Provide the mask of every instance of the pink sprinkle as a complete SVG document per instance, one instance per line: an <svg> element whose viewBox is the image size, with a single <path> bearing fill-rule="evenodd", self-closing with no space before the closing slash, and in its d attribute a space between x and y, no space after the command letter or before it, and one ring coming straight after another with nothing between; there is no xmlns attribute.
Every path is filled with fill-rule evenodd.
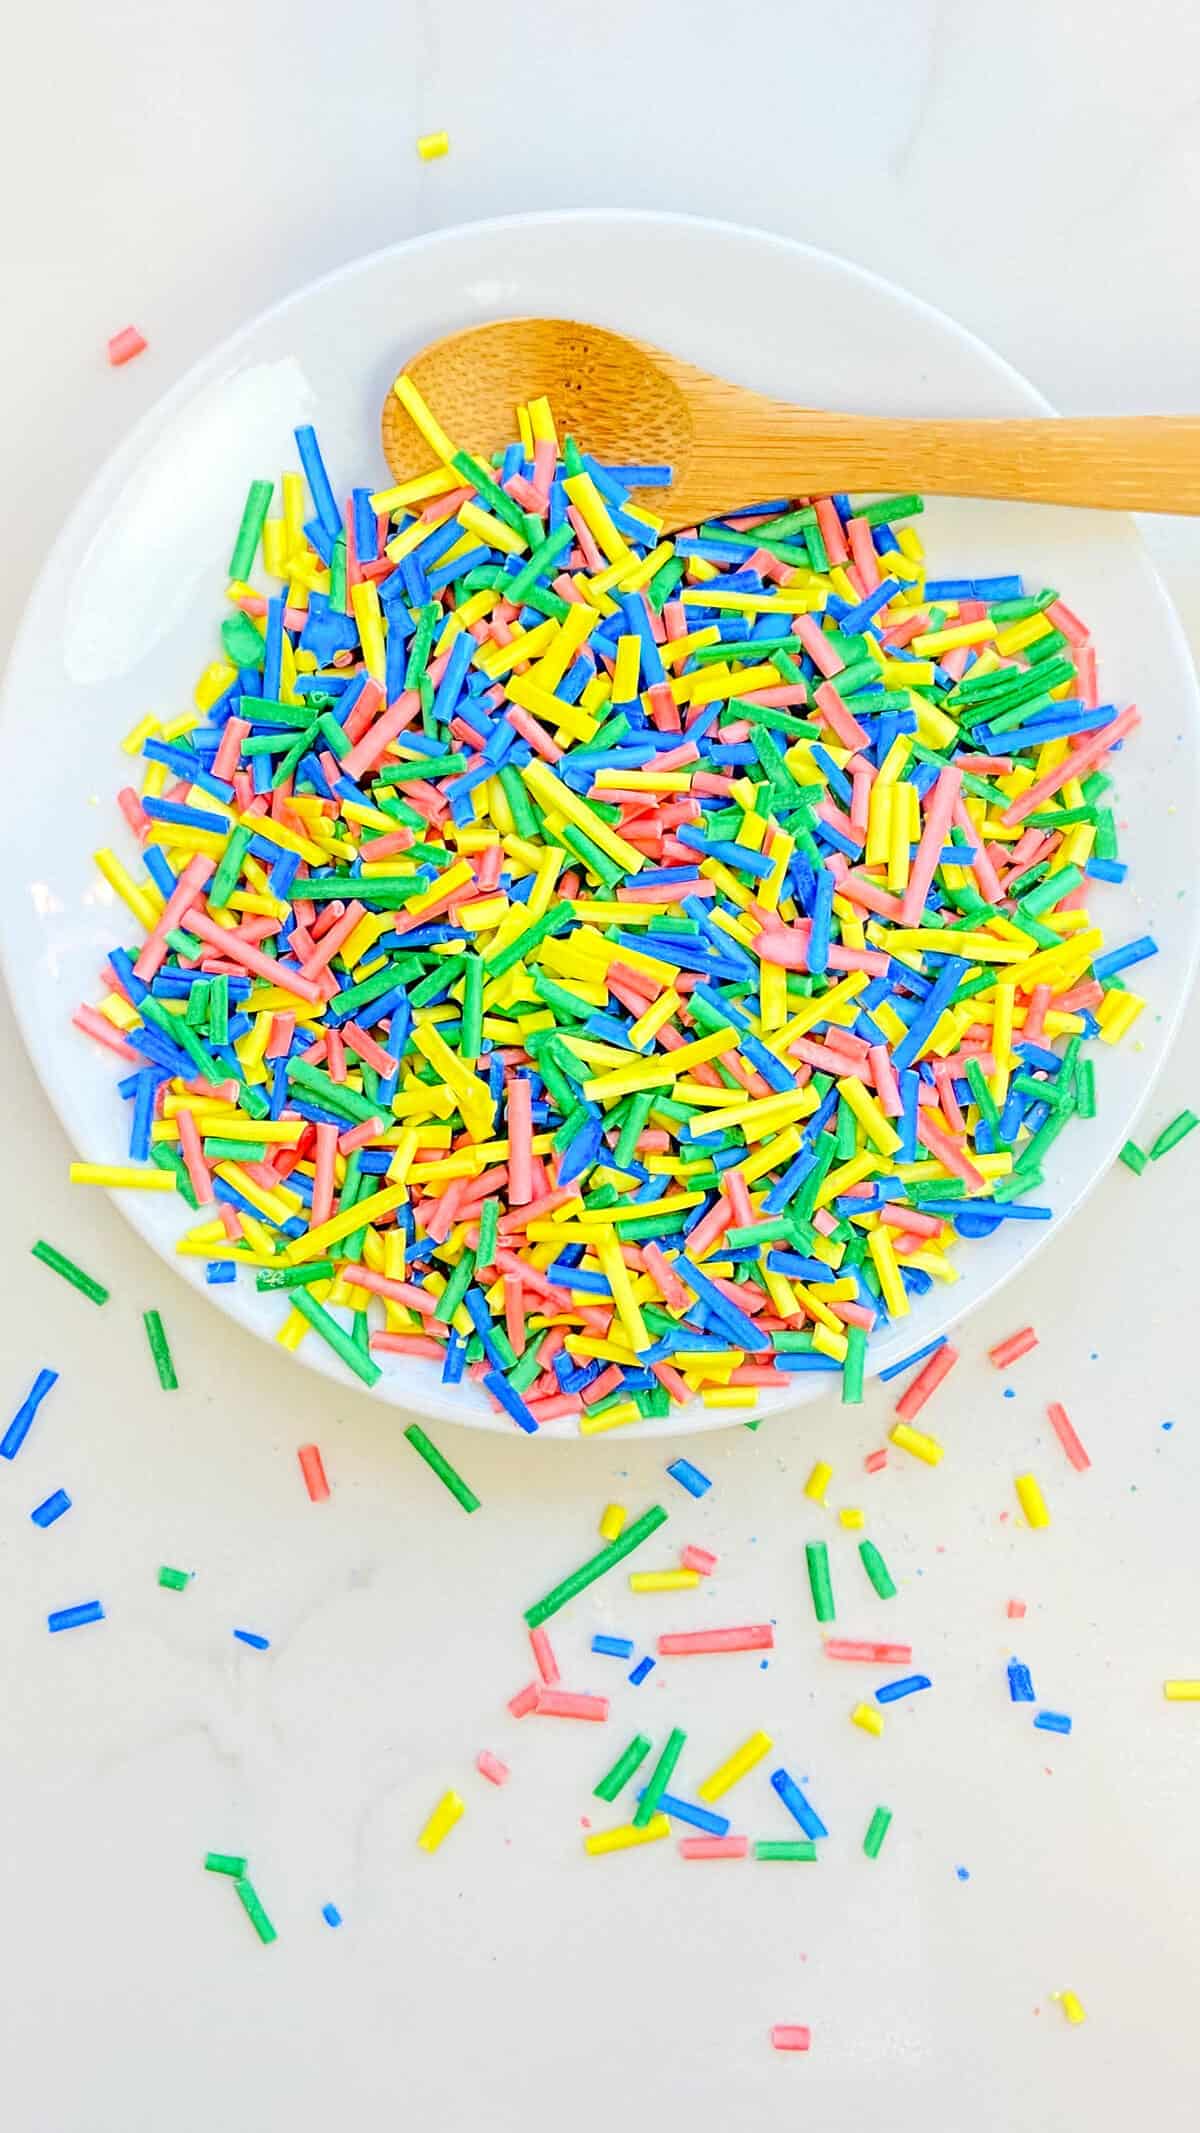
<svg viewBox="0 0 1200 2133"><path fill-rule="evenodd" d="M609 1709L609 1698L570 1692L550 1688L538 1690L533 1708L536 1714L601 1722L607 1720Z"/></svg>
<svg viewBox="0 0 1200 2133"><path fill-rule="evenodd" d="M659 1637L657 1647L660 1656L682 1656L774 1648L774 1633L771 1624L755 1624L685 1633L666 1634Z"/></svg>
<svg viewBox="0 0 1200 2133"><path fill-rule="evenodd" d="M718 1559L716 1555L701 1547L690 1545L681 1550L680 1561L682 1567L698 1571L702 1575L707 1576L711 1575L717 1564Z"/></svg>
<svg viewBox="0 0 1200 2133"><path fill-rule="evenodd" d="M888 1463L888 1453L886 1448L880 1448L868 1454L864 1460L864 1467L867 1472L874 1473L882 1470Z"/></svg>
<svg viewBox="0 0 1200 2133"><path fill-rule="evenodd" d="M314 1503L328 1501L331 1493L319 1448L313 1443L299 1448L298 1456L305 1483L310 1498Z"/></svg>
<svg viewBox="0 0 1200 2133"><path fill-rule="evenodd" d="M958 1352L949 1342L945 1347L937 1351L912 1381L897 1403L894 1411L900 1420L910 1423L958 1360Z"/></svg>
<svg viewBox="0 0 1200 2133"><path fill-rule="evenodd" d="M109 365L120 367L144 351L148 343L138 329L132 326L128 326L109 339L107 346Z"/></svg>
<svg viewBox="0 0 1200 2133"><path fill-rule="evenodd" d="M747 1836L727 1835L722 1837L705 1836L681 1839L678 1848L681 1857L685 1859L704 1860L747 1857L750 1842Z"/></svg>
<svg viewBox="0 0 1200 2133"><path fill-rule="evenodd" d="M876 1664L910 1664L912 1657L912 1648L909 1644L830 1639L824 1643L825 1656L833 1660L860 1661Z"/></svg>
<svg viewBox="0 0 1200 2133"><path fill-rule="evenodd" d="M1061 1403L1051 1402L1047 1410L1049 1420L1071 1465L1078 1471L1083 1471L1090 1467L1090 1458L1077 1435Z"/></svg>
<svg viewBox="0 0 1200 2133"><path fill-rule="evenodd" d="M490 1782L498 1787L506 1783L510 1775L509 1767L487 1749L479 1751L476 1761L477 1770Z"/></svg>
<svg viewBox="0 0 1200 2133"><path fill-rule="evenodd" d="M1023 1619L1026 1614L1026 1602L1013 1598L1008 1601L1006 1611L1008 1619Z"/></svg>
<svg viewBox="0 0 1200 2133"><path fill-rule="evenodd" d="M560 1672L546 1630L539 1627L530 1631L530 1640L538 1670L543 1683L552 1687L560 1681Z"/></svg>
<svg viewBox="0 0 1200 2133"><path fill-rule="evenodd" d="M1038 1337L1032 1326L1026 1326L988 1350L989 1359L996 1368L1004 1369L1038 1345Z"/></svg>
<svg viewBox="0 0 1200 2133"><path fill-rule="evenodd" d="M534 1710L537 1705L541 1691L540 1686L537 1682L530 1682L509 1701L507 1707L510 1713L517 1718L522 1718Z"/></svg>
<svg viewBox="0 0 1200 2133"><path fill-rule="evenodd" d="M811 2040L811 2029L805 2025L775 2024L770 2031L770 2040L773 2048L780 2051L805 2052L809 2051Z"/></svg>

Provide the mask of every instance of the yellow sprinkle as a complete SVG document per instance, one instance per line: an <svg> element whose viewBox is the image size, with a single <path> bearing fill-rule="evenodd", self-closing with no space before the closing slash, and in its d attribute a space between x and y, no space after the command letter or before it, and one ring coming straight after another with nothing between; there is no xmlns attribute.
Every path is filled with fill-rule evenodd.
<svg viewBox="0 0 1200 2133"><path fill-rule="evenodd" d="M634 1572L629 1574L629 1586L631 1591L640 1593L669 1592L695 1588L701 1581L701 1573L692 1569L681 1568L667 1570Z"/></svg>
<svg viewBox="0 0 1200 2133"><path fill-rule="evenodd" d="M1059 2004L1068 2022L1073 2025L1082 2024L1087 2018L1085 2009L1075 1993L1068 1989L1051 1995Z"/></svg>
<svg viewBox="0 0 1200 2133"><path fill-rule="evenodd" d="M151 714L146 714L130 731L119 744L124 752L132 757L138 755L145 739L160 732L159 721Z"/></svg>
<svg viewBox="0 0 1200 2133"><path fill-rule="evenodd" d="M326 1245L339 1241L365 1225L377 1221L380 1217L406 1203L408 1196L407 1185L400 1184L388 1186L363 1198L353 1208L335 1216L328 1222L309 1230L307 1234L290 1245L287 1254L289 1264L301 1264L310 1259L323 1256Z"/></svg>
<svg viewBox="0 0 1200 2133"><path fill-rule="evenodd" d="M839 1522L845 1529L858 1530L865 1526L865 1515L861 1509L856 1507L844 1507L839 1510Z"/></svg>
<svg viewBox="0 0 1200 2133"><path fill-rule="evenodd" d="M585 1851L594 1856L602 1855L666 1838L670 1833L670 1822L666 1814L655 1814L644 1827L629 1824L605 1831L591 1833L583 1838Z"/></svg>
<svg viewBox="0 0 1200 2133"><path fill-rule="evenodd" d="M851 1075L839 1078L838 1091L862 1127L867 1139L885 1156L893 1153L901 1145L899 1137L883 1112L876 1097L870 1093L860 1078Z"/></svg>
<svg viewBox="0 0 1200 2133"><path fill-rule="evenodd" d="M111 1189L135 1189L153 1192L174 1191L176 1183L173 1173L124 1166L73 1162L69 1165L69 1178L71 1183L101 1186Z"/></svg>
<svg viewBox="0 0 1200 2133"><path fill-rule="evenodd" d="M833 1475L833 1468L827 1462L819 1461L813 1466L804 1488L805 1496L818 1503L824 1503L827 1489Z"/></svg>
<svg viewBox="0 0 1200 2133"><path fill-rule="evenodd" d="M611 1542L617 1539L625 1526L627 1515L625 1507L611 1502L604 1510L599 1523L599 1533L606 1542Z"/></svg>
<svg viewBox="0 0 1200 2133"><path fill-rule="evenodd" d="M497 518L476 505L468 503L459 508L458 521L473 534L477 534L484 543L510 555L519 555L527 552L528 544L523 537Z"/></svg>
<svg viewBox="0 0 1200 2133"><path fill-rule="evenodd" d="M465 1802L454 1790L447 1790L431 1814L417 1841L420 1848L430 1853L435 1852L465 1811Z"/></svg>
<svg viewBox="0 0 1200 2133"><path fill-rule="evenodd" d="M759 1392L756 1386L730 1386L708 1386L701 1391L702 1404L710 1409L729 1408L745 1409L754 1407L758 1403Z"/></svg>
<svg viewBox="0 0 1200 2133"><path fill-rule="evenodd" d="M699 1785L698 1798L709 1804L724 1796L770 1752L773 1745L772 1737L761 1731L756 1731Z"/></svg>
<svg viewBox="0 0 1200 2133"><path fill-rule="evenodd" d="M390 514L401 510L412 503L423 502L462 486L461 478L456 469L442 467L408 481L372 494L370 498L371 507L375 512ZM290 480L300 481L298 476L284 476L286 498L286 483Z"/></svg>
<svg viewBox="0 0 1200 2133"><path fill-rule="evenodd" d="M1146 1002L1143 997L1131 992L1122 992L1115 989L1107 993L1097 1012L1101 1041L1110 1044L1118 1042L1144 1010Z"/></svg>
<svg viewBox="0 0 1200 2133"><path fill-rule="evenodd" d="M403 373L394 380L393 390L436 458L444 464L449 464L455 456L455 447L433 415L413 381Z"/></svg>
<svg viewBox="0 0 1200 2133"><path fill-rule="evenodd" d="M584 1098L602 1103L640 1090L663 1087L677 1080L695 1066L706 1062L731 1049L732 1031L723 1027L707 1036L629 1067L602 1076L590 1078L583 1086Z"/></svg>
<svg viewBox="0 0 1200 2133"><path fill-rule="evenodd" d="M630 1275L614 1231L598 1240L595 1248L601 1271L608 1282L617 1314L635 1352L640 1353L654 1344L654 1339L648 1331L636 1300Z"/></svg>
<svg viewBox="0 0 1200 2133"><path fill-rule="evenodd" d="M937 1440L915 1429L907 1423L898 1422L890 1432L891 1441L928 1465L935 1466L942 1460L944 1448Z"/></svg>
<svg viewBox="0 0 1200 2133"><path fill-rule="evenodd" d="M449 149L449 139L446 131L439 131L418 137L416 145L418 154L421 160L427 162L445 156Z"/></svg>
<svg viewBox="0 0 1200 2133"><path fill-rule="evenodd" d="M609 562L624 564L632 559L628 546L613 523L607 508L591 476L585 472L564 478L563 487Z"/></svg>
<svg viewBox="0 0 1200 2133"><path fill-rule="evenodd" d="M1034 1528L1044 1528L1050 1525L1050 1514L1038 1483L1032 1474L1016 1476L1015 1487L1019 1502L1029 1525Z"/></svg>
<svg viewBox="0 0 1200 2133"><path fill-rule="evenodd" d="M875 1268L888 1312L893 1317L907 1315L910 1309L908 1294L899 1270L892 1241L892 1232L881 1224L870 1232L867 1240L869 1253Z"/></svg>
<svg viewBox="0 0 1200 2133"><path fill-rule="evenodd" d="M625 1426L643 1419L641 1411L633 1399L618 1402L601 1412L587 1411L581 1415L579 1422L579 1434L584 1435L598 1434L611 1429Z"/></svg>
<svg viewBox="0 0 1200 2133"><path fill-rule="evenodd" d="M535 759L522 769L521 776L543 809L565 817L584 833L620 866L633 873L638 872L645 862L642 854L620 837L582 800L555 776L549 766ZM628 952L619 951L622 962L630 960Z"/></svg>
<svg viewBox="0 0 1200 2133"><path fill-rule="evenodd" d="M135 883L116 854L106 847L94 852L94 862L106 881L121 898L146 932L150 931L156 922L162 900L156 902L149 885L143 886ZM172 841L175 837L177 825L170 825Z"/></svg>
<svg viewBox="0 0 1200 2133"><path fill-rule="evenodd" d="M1025 950L1016 943L1000 941L987 932L955 933L946 929L930 928L904 929L888 929L886 939L890 950L930 951L942 954L952 954L986 962L1024 962Z"/></svg>
<svg viewBox="0 0 1200 2133"><path fill-rule="evenodd" d="M851 1712L851 1722L876 1737L882 1736L884 1728L884 1716L875 1706L860 1702Z"/></svg>
<svg viewBox="0 0 1200 2133"><path fill-rule="evenodd" d="M380 605L377 587L373 581L363 580L352 587L350 593L353 614L358 627L364 662L371 677L382 685L386 677L386 653Z"/></svg>

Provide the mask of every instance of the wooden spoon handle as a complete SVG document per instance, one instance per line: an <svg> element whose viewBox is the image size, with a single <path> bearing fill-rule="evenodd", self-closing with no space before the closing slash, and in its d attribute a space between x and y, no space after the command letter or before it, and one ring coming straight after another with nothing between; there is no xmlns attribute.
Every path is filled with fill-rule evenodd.
<svg viewBox="0 0 1200 2133"><path fill-rule="evenodd" d="M732 422L718 415L712 431L698 414L693 465L715 475L718 454L741 496L865 489L894 494L908 491L1156 512L1200 513L1200 415L932 421L825 414L760 400L744 401Z"/></svg>

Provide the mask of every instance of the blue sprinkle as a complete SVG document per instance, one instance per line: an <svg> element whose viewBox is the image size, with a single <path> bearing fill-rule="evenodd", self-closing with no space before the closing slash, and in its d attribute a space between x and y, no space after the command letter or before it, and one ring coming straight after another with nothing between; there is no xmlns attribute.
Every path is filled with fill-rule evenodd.
<svg viewBox="0 0 1200 2133"><path fill-rule="evenodd" d="M1058 1734L1069 1735L1072 1729L1072 1719L1066 1714L1049 1710L1039 1710L1035 1716L1033 1723L1036 1729L1051 1731Z"/></svg>
<svg viewBox="0 0 1200 2133"><path fill-rule="evenodd" d="M967 1882L970 1878L970 1872L964 1865L956 1865L955 1870L956 1876L960 1882Z"/></svg>
<svg viewBox="0 0 1200 2133"><path fill-rule="evenodd" d="M703 1807L680 1799L668 1793L664 1793L659 1800L659 1810L674 1819L686 1823L708 1834L721 1837L727 1834L731 1825L729 1818L714 1813ZM643 1796L645 1788L639 1788L638 1799Z"/></svg>
<svg viewBox="0 0 1200 2133"><path fill-rule="evenodd" d="M92 1601L49 1613L47 1618L49 1632L55 1633L105 1619L104 1610L100 1601Z"/></svg>
<svg viewBox="0 0 1200 2133"><path fill-rule="evenodd" d="M942 1336L878 1373L881 1382L887 1382L921 1362L946 1345L946 1337Z"/></svg>
<svg viewBox="0 0 1200 2133"><path fill-rule="evenodd" d="M257 1633L242 1629L235 1628L233 1632L234 1637L256 1650L265 1650L269 1648L269 1639Z"/></svg>
<svg viewBox="0 0 1200 2133"><path fill-rule="evenodd" d="M329 1926L335 1928L340 1926L343 1921L341 1912L336 1905L330 1902L325 1904L322 1908L322 1917Z"/></svg>
<svg viewBox="0 0 1200 2133"><path fill-rule="evenodd" d="M1161 1428L1164 1431L1171 1431L1175 1427L1174 1422L1170 1420L1162 1421Z"/></svg>
<svg viewBox="0 0 1200 2133"><path fill-rule="evenodd" d="M810 1839L816 1840L828 1836L828 1830L800 1788L785 1769L780 1768L771 1773L770 1782L782 1802Z"/></svg>
<svg viewBox="0 0 1200 2133"><path fill-rule="evenodd" d="M205 1264L205 1280L207 1285L225 1285L236 1281L237 1268L232 1261L212 1261Z"/></svg>
<svg viewBox="0 0 1200 2133"><path fill-rule="evenodd" d="M0 1443L0 1456L12 1461L23 1444L42 1401L59 1377L56 1371L46 1368L40 1370L28 1395L11 1422Z"/></svg>
<svg viewBox="0 0 1200 2133"><path fill-rule="evenodd" d="M919 1691L931 1688L931 1679L923 1674L917 1674L884 1684L875 1692L876 1702L884 1704L899 1700Z"/></svg>
<svg viewBox="0 0 1200 2133"><path fill-rule="evenodd" d="M629 1682L635 1686L640 1686L654 1668L656 1663L654 1659L647 1654L630 1673L628 1677Z"/></svg>
<svg viewBox="0 0 1200 2133"><path fill-rule="evenodd" d="M674 1479L694 1498L702 1497L712 1485L710 1478L686 1459L681 1458L668 1465L666 1471Z"/></svg>
<svg viewBox="0 0 1200 2133"><path fill-rule="evenodd" d="M1031 1702L1036 1700L1029 1667L1014 1658L1008 1664L1007 1670L1010 1698L1014 1702Z"/></svg>
<svg viewBox="0 0 1200 2133"><path fill-rule="evenodd" d="M634 1640L597 1634L592 1638L591 1649L593 1653L624 1659L631 1657L634 1649Z"/></svg>
<svg viewBox="0 0 1200 2133"><path fill-rule="evenodd" d="M1003 1391L1003 1397L1007 1399L1011 1399L1015 1398L1015 1390L1010 1387L1005 1387Z"/></svg>
<svg viewBox="0 0 1200 2133"><path fill-rule="evenodd" d="M30 1515L32 1522L42 1528L48 1527L64 1514L71 1506L71 1499L64 1489L58 1488L32 1511Z"/></svg>

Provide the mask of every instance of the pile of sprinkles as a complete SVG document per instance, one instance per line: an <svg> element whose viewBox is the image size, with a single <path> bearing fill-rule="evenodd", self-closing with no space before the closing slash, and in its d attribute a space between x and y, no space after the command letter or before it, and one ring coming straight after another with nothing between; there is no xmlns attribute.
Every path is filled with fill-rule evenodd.
<svg viewBox="0 0 1200 2133"><path fill-rule="evenodd" d="M102 998L74 1021L119 1061L130 1114L128 1165L73 1165L78 1181L179 1192L196 1218L176 1245L217 1283L242 1278L279 1295L282 1346L317 1338L369 1387L394 1357L428 1359L448 1385L467 1377L523 1432L569 1417L587 1434L662 1415L676 1402L748 1410L793 1373L829 1373L859 1402L869 1337L955 1273L953 1246L1051 1213L1039 1196L1055 1139L1097 1103L1086 1039L1115 1043L1143 1011L1127 973L1156 949L1150 936L1110 949L1086 905L1094 884L1123 878L1107 763L1139 716L1100 697L1090 634L1052 587L1028 592L1018 575L931 579L915 528L920 498L765 500L669 538L642 499L670 479L666 467L601 464L558 431L544 398L517 409L519 440L489 463L457 448L403 374L394 391L431 449L428 474L339 504L312 428L295 431L302 471L252 481L233 545L220 655L199 677L193 711L141 719L122 745L145 769L118 797L143 871L103 849L96 862L139 930L109 954Z"/></svg>

